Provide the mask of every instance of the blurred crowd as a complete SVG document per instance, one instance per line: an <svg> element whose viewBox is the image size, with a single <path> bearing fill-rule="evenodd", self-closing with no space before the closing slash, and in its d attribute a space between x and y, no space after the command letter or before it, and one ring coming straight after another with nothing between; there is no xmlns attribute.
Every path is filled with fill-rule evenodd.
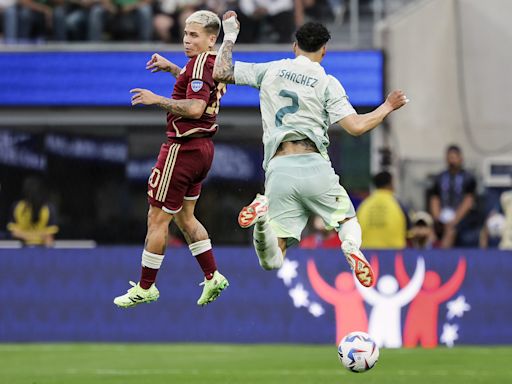
<svg viewBox="0 0 512 384"><path fill-rule="evenodd" d="M320 21L333 20L341 21L346 9L346 0L0 0L1 29L5 43L19 43L53 41L59 42L76 41L100 42L107 41L158 41L166 43L177 43L181 41L186 18L197 9L209 9L221 16L228 9L236 11L243 26L239 39L239 43L288 43L292 41L292 35L297 26L303 24L305 17L310 17Z"/></svg>
<svg viewBox="0 0 512 384"><path fill-rule="evenodd" d="M450 145L446 150L446 169L435 177L429 189L425 191L427 210L413 210L404 206L394 193L394 183L392 174L386 171L379 172L373 176L373 192L361 202L357 210L357 216L363 232L363 248L372 249L393 249L414 248L423 249L465 247L512 249L512 190L504 190L497 193L478 194L476 177L464 168L462 149L456 145ZM308 235L302 239L300 246L304 248L338 248L340 244L337 234L326 229L319 217L314 217L311 221Z"/></svg>
<svg viewBox="0 0 512 384"><path fill-rule="evenodd" d="M363 249L392 249L415 248L420 249L449 248L489 248L512 249L512 188L507 188L491 191L480 192L474 175L464 168L462 149L455 145L450 145L446 150L446 168L432 179L432 184L425 192L425 207L406 207L395 194L395 180L389 171L380 171L372 177L373 187L371 193L360 201L354 200L363 235ZM40 176L29 176L24 180L19 198L12 204L7 225L8 238L19 240L30 246L40 245L52 247L55 235L59 232L58 222L69 235L69 225L76 226L58 217L55 201L60 201L57 196L50 197L46 183ZM311 249L320 248L339 248L341 244L337 232L327 229L319 216L312 216L299 247ZM221 185L221 195L226 197L226 206L219 207L224 212L234 209L237 213L240 204L233 195L227 195L224 189L237 189L240 195L240 187ZM169 246L181 246L185 244L176 227L170 227ZM204 199L214 198L217 205L220 200L217 187L210 185L211 196L205 193ZM226 223L226 229L230 234L228 243L233 242L233 223ZM257 186L251 185L245 192L250 195ZM111 197L115 192L106 194L103 186L100 194ZM212 204L206 203L205 209L210 212ZM117 241L127 241L125 236ZM141 198L140 202L145 204L145 199ZM109 210L103 207L102 212Z"/></svg>

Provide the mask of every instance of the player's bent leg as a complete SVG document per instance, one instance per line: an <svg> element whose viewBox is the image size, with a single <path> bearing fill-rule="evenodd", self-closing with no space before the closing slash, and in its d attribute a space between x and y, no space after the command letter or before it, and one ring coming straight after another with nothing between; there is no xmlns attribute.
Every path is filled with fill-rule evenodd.
<svg viewBox="0 0 512 384"><path fill-rule="evenodd" d="M355 216L343 222L339 235L342 244L341 248L346 258L358 281L365 287L370 287L374 285L375 279L373 270L370 264L366 259L364 255L360 250L361 242L361 228Z"/></svg>
<svg viewBox="0 0 512 384"><path fill-rule="evenodd" d="M195 258L204 273L203 290L197 304L202 306L210 303L217 299L223 290L229 286L228 280L218 271L212 249L211 241L205 228L194 215L194 211L197 200L184 200L183 208L176 216L176 223L185 237L189 246L191 253Z"/></svg>
<svg viewBox="0 0 512 384"><path fill-rule="evenodd" d="M260 266L265 270L273 270L281 268L284 260L284 251L286 248L286 242L282 239L279 240L267 219L267 215L266 214L257 221L253 231L253 244L258 257Z"/></svg>
<svg viewBox="0 0 512 384"><path fill-rule="evenodd" d="M238 220L239 224L243 229L254 225L253 238L253 244L258 257L260 266L267 271L281 268L284 260L284 255L287 247L286 239L279 239L269 223L268 218L269 201L267 197L258 193L255 199L247 206L242 209L239 215Z"/></svg>
<svg viewBox="0 0 512 384"><path fill-rule="evenodd" d="M276 246L273 246L272 241L268 242L260 242L265 245L261 246L254 237L254 245L259 261L261 268L268 271L279 269L283 265L284 257L282 250L277 246L277 238L275 238L276 242Z"/></svg>
<svg viewBox="0 0 512 384"><path fill-rule="evenodd" d="M141 277L139 283L129 282L133 286L123 295L119 296L114 299L114 304L120 307L127 308L135 306L142 303L149 303L155 301L159 298L159 292L155 285L156 277L163 261L168 235L168 227L173 217L171 214L165 212L158 207L150 206L148 214L148 229L145 246L142 254Z"/></svg>

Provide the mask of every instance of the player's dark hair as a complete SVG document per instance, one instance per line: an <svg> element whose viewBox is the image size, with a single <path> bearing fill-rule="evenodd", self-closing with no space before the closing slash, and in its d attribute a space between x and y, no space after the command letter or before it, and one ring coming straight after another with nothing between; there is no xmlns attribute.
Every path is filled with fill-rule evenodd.
<svg viewBox="0 0 512 384"><path fill-rule="evenodd" d="M460 146L459 146L455 144L452 144L448 146L446 150L446 153L451 152L456 152L460 154L462 153Z"/></svg>
<svg viewBox="0 0 512 384"><path fill-rule="evenodd" d="M386 171L382 171L373 176L373 184L374 184L376 188L382 188L386 187L391 186L392 182L392 174Z"/></svg>
<svg viewBox="0 0 512 384"><path fill-rule="evenodd" d="M295 34L296 41L300 49L306 52L316 52L321 48L330 40L331 36L329 32L325 26L320 23L312 22L307 22L298 29Z"/></svg>
<svg viewBox="0 0 512 384"><path fill-rule="evenodd" d="M214 21L211 22L204 26L205 31L209 34L213 34L217 36L219 35L220 31L220 25L218 22Z"/></svg>

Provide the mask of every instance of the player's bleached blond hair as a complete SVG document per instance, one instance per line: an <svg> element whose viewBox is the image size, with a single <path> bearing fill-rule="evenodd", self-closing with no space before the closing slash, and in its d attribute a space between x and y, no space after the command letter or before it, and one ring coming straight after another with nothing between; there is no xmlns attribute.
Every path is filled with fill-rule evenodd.
<svg viewBox="0 0 512 384"><path fill-rule="evenodd" d="M200 10L191 14L186 20L186 24L191 23L196 23L202 26L208 33L218 35L220 31L221 21L217 14L210 11L204 10Z"/></svg>

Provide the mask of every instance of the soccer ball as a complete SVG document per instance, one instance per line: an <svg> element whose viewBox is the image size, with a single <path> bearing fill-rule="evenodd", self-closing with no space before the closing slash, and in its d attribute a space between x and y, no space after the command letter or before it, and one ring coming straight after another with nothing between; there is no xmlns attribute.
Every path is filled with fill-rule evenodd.
<svg viewBox="0 0 512 384"><path fill-rule="evenodd" d="M353 332L346 335L341 341L338 347L338 352L339 358L344 367L353 372L359 373L367 371L374 367L378 360L379 356L379 348L367 333L361 332Z"/></svg>

